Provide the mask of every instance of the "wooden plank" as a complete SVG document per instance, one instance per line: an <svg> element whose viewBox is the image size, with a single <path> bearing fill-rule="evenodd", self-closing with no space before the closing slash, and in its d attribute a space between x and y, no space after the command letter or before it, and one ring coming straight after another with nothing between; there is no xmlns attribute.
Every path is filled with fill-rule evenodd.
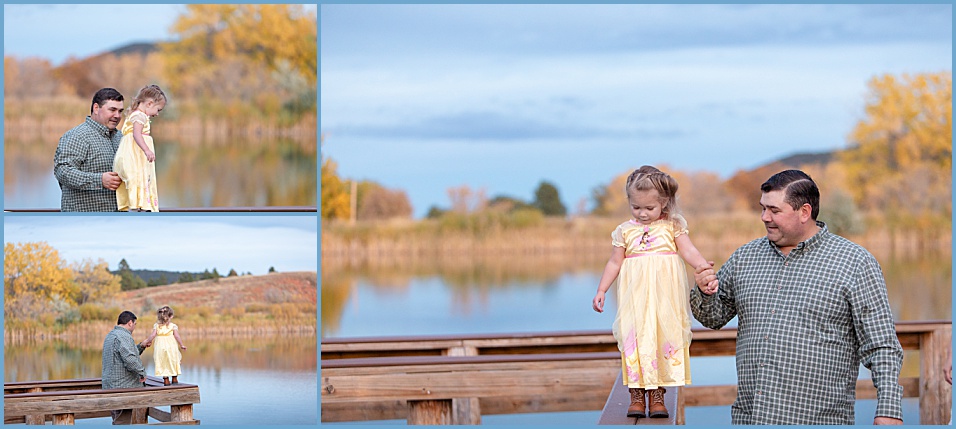
<svg viewBox="0 0 956 429"><path fill-rule="evenodd" d="M147 412L148 416L153 418L160 422L171 422L171 413L159 409L155 407L150 407Z"/></svg>
<svg viewBox="0 0 956 429"><path fill-rule="evenodd" d="M453 423L452 402L450 398L446 400L436 400L408 401L408 414L407 423L410 425L450 425Z"/></svg>
<svg viewBox="0 0 956 429"><path fill-rule="evenodd" d="M668 418L636 418L627 416L627 410L631 401L630 393L628 388L624 383L620 372L614 382L598 421L598 425L668 425L683 424L683 413L679 405L683 387L665 387L665 405L668 410Z"/></svg>
<svg viewBox="0 0 956 429"><path fill-rule="evenodd" d="M132 411L132 415L131 424L148 424L148 408L133 408Z"/></svg>
<svg viewBox="0 0 956 429"><path fill-rule="evenodd" d="M147 408L153 406L159 406L188 403L199 403L200 396L198 387L175 388L155 387L131 389L98 390L91 393L82 391L72 392L54 392L35 394L22 394L6 395L4 401L4 416L16 416L34 414L47 414L85 412L133 408Z"/></svg>
<svg viewBox="0 0 956 429"><path fill-rule="evenodd" d="M395 372L387 367L402 367L409 368L414 366L429 367L446 364L459 366L470 364L502 363L507 362L524 363L597 360L620 359L620 352L600 352L598 353L570 353L518 355L441 356L437 357L427 356L409 356L385 358L362 358L321 360L321 368L323 372L331 370L346 369L365 372L375 371Z"/></svg>
<svg viewBox="0 0 956 429"><path fill-rule="evenodd" d="M322 370L322 403L404 400L424 400L475 397L530 396L557 393L575 394L593 384L594 380L619 369L619 354L613 353L600 359L524 360L497 361L485 359L477 361L464 361L424 366L419 365L364 368L348 367ZM445 357L450 360L457 358Z"/></svg>
<svg viewBox="0 0 956 429"><path fill-rule="evenodd" d="M193 419L193 420L174 422L165 422L151 423L151 425L199 425L201 424L200 420L197 420Z"/></svg>

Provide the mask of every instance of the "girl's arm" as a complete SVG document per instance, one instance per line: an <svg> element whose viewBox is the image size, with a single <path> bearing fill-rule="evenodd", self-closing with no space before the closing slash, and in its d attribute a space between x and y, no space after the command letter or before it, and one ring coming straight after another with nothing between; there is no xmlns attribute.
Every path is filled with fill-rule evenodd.
<svg viewBox="0 0 956 429"><path fill-rule="evenodd" d="M187 348L183 343L179 335L178 330L179 329L174 329L173 332L174 337L179 345L181 349L186 350Z"/></svg>
<svg viewBox="0 0 956 429"><path fill-rule="evenodd" d="M605 298L605 294L619 274L621 266L625 257L625 247L613 246L611 255L606 265L602 276L599 285L597 292L592 302L592 308L597 312L603 312Z"/></svg>
<svg viewBox="0 0 956 429"><path fill-rule="evenodd" d="M148 345L150 344L157 334L157 332L155 328L154 328L151 333L148 337L144 342L145 343Z"/></svg>
<svg viewBox="0 0 956 429"><path fill-rule="evenodd" d="M146 144L143 136L142 132L145 126L144 124L134 120L133 125L133 138L136 143L144 152L148 161L152 163L155 159L155 155L149 148Z"/></svg>
<svg viewBox="0 0 956 429"><path fill-rule="evenodd" d="M692 242L688 234L684 233L674 239L677 246L679 254L685 262L692 266L695 270L699 270L703 266L713 266L712 262L706 260ZM707 287L716 290L716 286L717 280L713 280Z"/></svg>

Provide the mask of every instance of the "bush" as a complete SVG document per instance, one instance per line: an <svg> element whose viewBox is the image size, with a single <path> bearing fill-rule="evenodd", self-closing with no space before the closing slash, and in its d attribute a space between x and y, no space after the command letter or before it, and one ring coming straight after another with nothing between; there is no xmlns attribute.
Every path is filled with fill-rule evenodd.
<svg viewBox="0 0 956 429"><path fill-rule="evenodd" d="M108 309L92 303L85 303L78 307L80 321L81 320L86 321L114 321L121 311L118 309Z"/></svg>

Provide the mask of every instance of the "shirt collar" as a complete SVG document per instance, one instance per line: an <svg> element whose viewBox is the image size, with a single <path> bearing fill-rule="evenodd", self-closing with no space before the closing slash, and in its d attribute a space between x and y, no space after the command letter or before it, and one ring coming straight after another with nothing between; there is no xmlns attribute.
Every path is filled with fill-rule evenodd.
<svg viewBox="0 0 956 429"><path fill-rule="evenodd" d="M87 116L86 121L87 125L91 127L99 134L101 134L111 139L115 134L117 130L115 129L111 130L106 126L94 120L93 120L91 116Z"/></svg>
<svg viewBox="0 0 956 429"><path fill-rule="evenodd" d="M791 253L795 251L800 252L804 252L812 249L824 241L829 234L828 228L824 222L820 221L815 221L816 225L820 228L813 236L808 239L797 244ZM779 252L779 248L774 243L770 242L770 245Z"/></svg>

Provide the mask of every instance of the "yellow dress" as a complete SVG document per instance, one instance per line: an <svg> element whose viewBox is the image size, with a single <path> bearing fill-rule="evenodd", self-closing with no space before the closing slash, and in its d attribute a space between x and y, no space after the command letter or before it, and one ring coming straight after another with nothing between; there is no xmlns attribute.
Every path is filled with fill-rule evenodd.
<svg viewBox="0 0 956 429"><path fill-rule="evenodd" d="M157 333L153 343L154 352L153 354L155 369L155 375L161 377L166 377L177 376L181 374L181 360L182 356L177 342L172 332L179 329L175 323L170 322L166 325L160 325L156 323L153 328Z"/></svg>
<svg viewBox="0 0 956 429"><path fill-rule="evenodd" d="M133 124L137 122L143 124L143 139L147 146L155 153L153 140L150 134L150 121L146 114L138 110L132 112L126 119L122 128L123 137L115 155L113 169L121 178L122 182L116 192L118 207L119 211L128 211L133 208L155 212L159 212L155 166L155 162L149 162L144 152L136 143L133 137Z"/></svg>
<svg viewBox="0 0 956 429"><path fill-rule="evenodd" d="M617 313L613 327L613 333L622 354L623 381L628 387L654 389L665 386L680 386L691 383L689 364L689 348L691 340L691 326L689 302L689 282L683 260L677 253L675 238L687 232L685 220L679 215L674 217L677 223L663 219L644 226L633 220L621 224L612 233L612 246L625 247L625 257L617 281Z"/></svg>

